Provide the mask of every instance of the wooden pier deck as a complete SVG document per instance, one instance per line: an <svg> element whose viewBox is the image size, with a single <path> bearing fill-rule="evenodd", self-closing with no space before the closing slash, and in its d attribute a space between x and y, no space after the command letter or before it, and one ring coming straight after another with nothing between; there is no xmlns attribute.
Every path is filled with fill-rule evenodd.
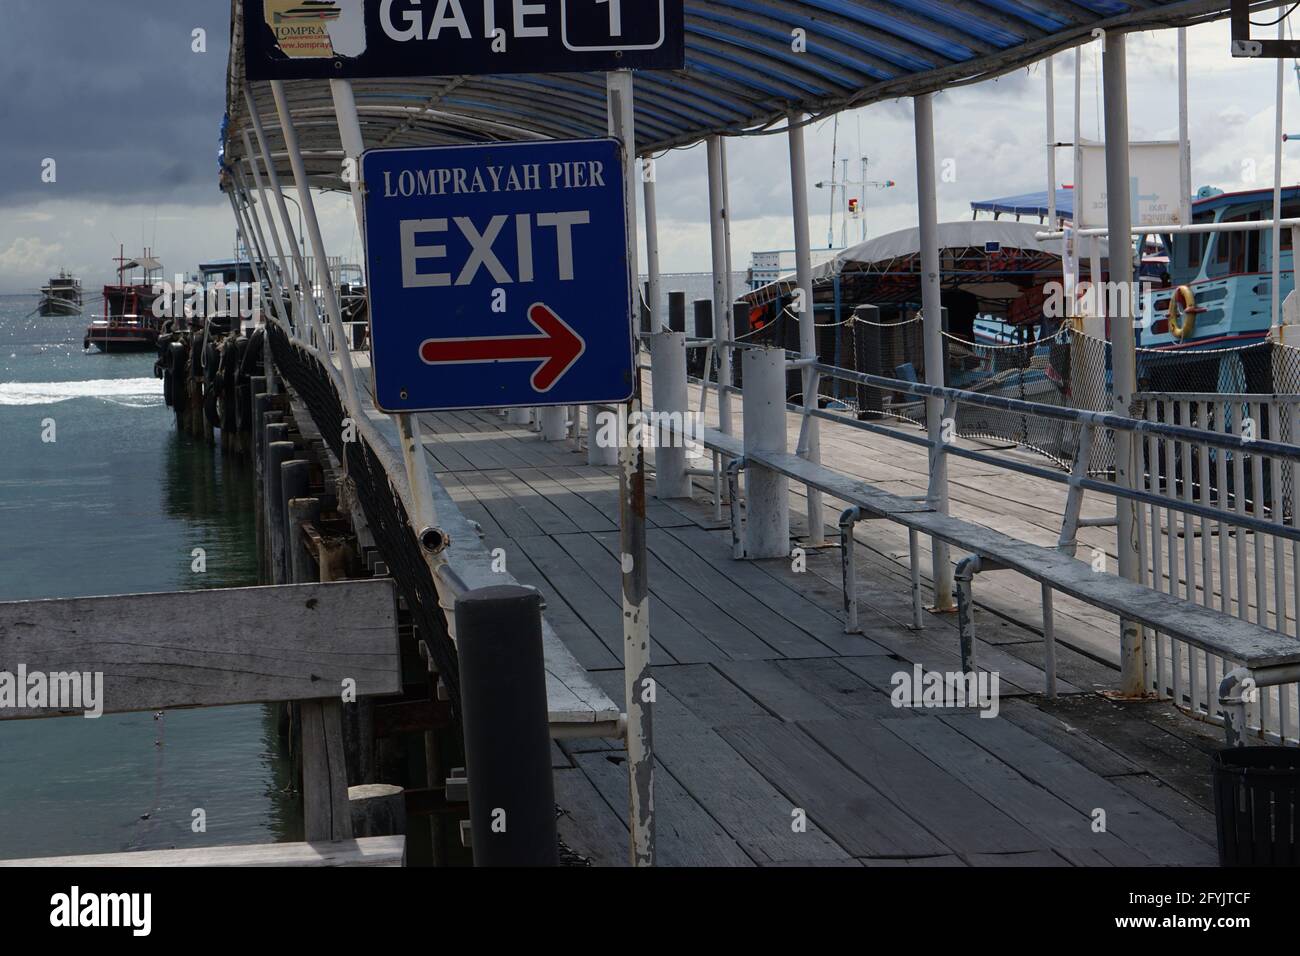
<svg viewBox="0 0 1300 956"><path fill-rule="evenodd" d="M1044 700L1037 585L1000 574L979 588L979 661L1002 677L998 719L971 712L895 708L890 701L891 677L916 665L943 671L959 670L957 631L951 616L929 616L921 633L909 629L905 532L882 521L860 525L859 594L863 635L843 634L837 549L812 550L802 574L785 561L734 562L728 533L701 489L695 501L648 501L652 651L658 694L654 717L658 859L664 865L1209 865L1216 862L1209 758L1221 732L1181 715L1165 702L1115 703L1100 694L1118 680L1105 652L1117 631L1104 615L1058 602L1058 636L1089 653L1059 647L1060 700ZM510 574L544 592L548 621L598 685L618 702L623 694L616 473L590 465L570 442L549 443L487 411L421 415L435 476L482 533L485 548L504 548ZM569 847L596 866L627 863L627 758L618 740L561 740L553 749L561 835ZM1059 520L1058 487L998 472L993 486L975 466L953 462L954 511L1039 541ZM898 442L824 427L822 457L840 469L910 495L922 490L924 453ZM1001 515L979 501L990 495L1007 503ZM803 530L799 490L793 488L796 530ZM1098 810L1105 813L1105 831L1093 828Z"/></svg>

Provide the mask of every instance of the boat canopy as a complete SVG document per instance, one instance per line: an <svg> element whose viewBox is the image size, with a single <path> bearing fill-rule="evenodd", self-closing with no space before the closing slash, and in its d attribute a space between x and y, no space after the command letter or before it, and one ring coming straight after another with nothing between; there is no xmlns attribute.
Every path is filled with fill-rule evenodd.
<svg viewBox="0 0 1300 956"><path fill-rule="evenodd" d="M153 257L147 256L141 256L123 262L118 268L118 273L123 273L138 268L150 272L159 271L163 269L162 262Z"/></svg>
<svg viewBox="0 0 1300 956"><path fill-rule="evenodd" d="M1223 16L1228 0L776 0L688 0L685 6L686 66L682 71L638 72L634 96L638 155L692 144L711 134L743 135L781 130L791 112L808 114L814 119L883 100L916 95L1004 74L1091 39L1095 30L1132 31L1183 25ZM366 148L438 145L499 140L599 137L607 133L606 89L602 73L422 77L351 81ZM284 82L311 186L343 190L341 145L328 83L320 79ZM231 0L231 52L227 75L227 115L221 149L226 165L245 160L242 132L250 127L245 94L243 0ZM289 162L268 83L250 85L278 173L289 177ZM792 42L802 30L807 51L795 53Z"/></svg>
<svg viewBox="0 0 1300 956"><path fill-rule="evenodd" d="M995 199L973 201L970 205L973 213L984 212L992 212L995 217L1005 214L1018 216L1033 216L1043 220L1050 214L1048 192L1044 190ZM1072 221L1074 191L1070 188L1057 188L1055 200L1056 213L1058 218Z"/></svg>

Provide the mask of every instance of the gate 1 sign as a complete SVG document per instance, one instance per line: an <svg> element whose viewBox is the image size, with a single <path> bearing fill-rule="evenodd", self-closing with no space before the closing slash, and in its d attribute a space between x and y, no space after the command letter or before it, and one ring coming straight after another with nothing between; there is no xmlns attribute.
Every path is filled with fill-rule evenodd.
<svg viewBox="0 0 1300 956"><path fill-rule="evenodd" d="M363 155L372 355L377 406L389 412L469 408L621 402L632 396L634 352L625 201L620 144L610 139L374 150Z"/></svg>
<svg viewBox="0 0 1300 956"><path fill-rule="evenodd" d="M245 61L248 79L357 78L592 71L635 69L673 70L685 68L683 0L244 0Z"/></svg>

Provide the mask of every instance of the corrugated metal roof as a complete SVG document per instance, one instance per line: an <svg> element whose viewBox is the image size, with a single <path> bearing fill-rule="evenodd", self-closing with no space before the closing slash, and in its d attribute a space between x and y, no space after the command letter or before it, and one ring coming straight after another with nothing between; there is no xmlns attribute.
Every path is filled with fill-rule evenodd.
<svg viewBox="0 0 1300 956"><path fill-rule="evenodd" d="M686 68L682 71L637 73L635 92L638 154L689 144L715 132L733 134L776 126L793 110L818 116L884 99L933 91L1002 74L1089 39L1094 29L1127 30L1173 26L1226 15L1229 0L686 0ZM352 81L367 147L450 144L497 139L568 138L606 135L605 81L601 74L526 74ZM312 185L340 188L340 145L327 81L286 81L286 87ZM225 145L226 161L244 158L239 132L245 127L241 0L232 0L232 49L228 72L228 111L231 122ZM268 84L256 83L253 92L277 157L284 151ZM792 51L792 31L806 30L807 52Z"/></svg>

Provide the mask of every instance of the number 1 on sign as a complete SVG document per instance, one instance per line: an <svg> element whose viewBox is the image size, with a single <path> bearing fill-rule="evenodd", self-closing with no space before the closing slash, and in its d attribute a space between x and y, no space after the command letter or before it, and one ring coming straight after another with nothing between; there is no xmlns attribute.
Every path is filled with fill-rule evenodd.
<svg viewBox="0 0 1300 956"><path fill-rule="evenodd" d="M621 14L621 0L595 0L599 4L607 3L609 6L609 32L611 37L622 37Z"/></svg>

